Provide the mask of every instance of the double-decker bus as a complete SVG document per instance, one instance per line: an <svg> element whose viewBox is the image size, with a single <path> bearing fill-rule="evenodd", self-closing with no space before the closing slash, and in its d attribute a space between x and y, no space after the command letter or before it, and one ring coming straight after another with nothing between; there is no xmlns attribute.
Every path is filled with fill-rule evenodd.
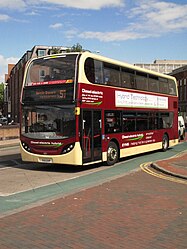
<svg viewBox="0 0 187 249"><path fill-rule="evenodd" d="M178 98L176 81L173 77L136 67L130 64L107 58L97 54L93 54L89 52L82 52L80 53L70 53L54 55L32 59L26 66L21 98L21 120L20 137L21 155L23 161L60 164L79 165L86 165L94 163L105 162L109 165L115 164L120 158L150 151L161 149L164 151L170 146L178 144Z"/></svg>

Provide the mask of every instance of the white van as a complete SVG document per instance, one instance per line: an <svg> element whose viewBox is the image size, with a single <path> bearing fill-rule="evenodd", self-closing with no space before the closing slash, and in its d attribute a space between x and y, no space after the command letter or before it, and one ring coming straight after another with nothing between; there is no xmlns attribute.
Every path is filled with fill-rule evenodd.
<svg viewBox="0 0 187 249"><path fill-rule="evenodd" d="M178 128L179 140L184 140L185 136L185 124L184 120L182 116L178 116Z"/></svg>

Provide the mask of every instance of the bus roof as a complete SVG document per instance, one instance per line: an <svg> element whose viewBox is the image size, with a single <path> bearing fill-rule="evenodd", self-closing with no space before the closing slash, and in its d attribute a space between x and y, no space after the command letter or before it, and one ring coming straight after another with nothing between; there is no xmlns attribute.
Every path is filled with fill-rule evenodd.
<svg viewBox="0 0 187 249"><path fill-rule="evenodd" d="M96 54L89 52L85 51L87 52L80 53L83 55L80 57L87 59L85 58L90 57L97 60L101 60L101 61L113 64L120 66L126 67L130 69L144 73L151 74L160 77L169 78L167 79L177 80L173 76L161 73L147 69L142 68L134 65L127 62L125 62L114 59L104 56L97 54Z"/></svg>
<svg viewBox="0 0 187 249"><path fill-rule="evenodd" d="M82 52L72 52L56 54L49 55L41 57L31 59L30 62L38 59L47 58L55 58L62 57L68 55L73 55L78 54L76 55L81 55L81 57L80 59L84 61L85 60L89 57L94 59L109 63L120 66L124 67L137 71L144 73L151 74L160 77L169 78L167 79L177 80L173 76L161 73L147 69L142 68L129 63L110 58L102 55L93 53L88 51L84 51Z"/></svg>

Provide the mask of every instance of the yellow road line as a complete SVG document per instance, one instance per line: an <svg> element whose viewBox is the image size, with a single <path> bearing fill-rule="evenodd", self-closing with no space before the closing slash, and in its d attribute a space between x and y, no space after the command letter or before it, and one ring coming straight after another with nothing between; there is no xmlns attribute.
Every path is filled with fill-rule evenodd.
<svg viewBox="0 0 187 249"><path fill-rule="evenodd" d="M150 166L152 162L146 162L148 163L144 163L140 165L140 167L144 172L156 177L166 180L174 182L183 184L187 184L187 181L185 180L175 178L177 177L163 175L155 172L150 169L149 166Z"/></svg>

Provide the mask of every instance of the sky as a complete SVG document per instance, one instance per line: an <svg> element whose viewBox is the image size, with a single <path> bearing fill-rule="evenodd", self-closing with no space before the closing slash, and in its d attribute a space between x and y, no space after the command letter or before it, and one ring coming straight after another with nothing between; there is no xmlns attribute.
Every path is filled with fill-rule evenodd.
<svg viewBox="0 0 187 249"><path fill-rule="evenodd" d="M187 60L187 50L186 46L187 40L187 0L0 0L0 31L1 35L0 44L0 82L4 82L4 74L7 73L9 63L16 63L23 56L25 52L32 49L35 45L58 46L71 47L78 43L85 49L92 51L111 58L131 63L151 63L156 59L181 60Z"/></svg>

